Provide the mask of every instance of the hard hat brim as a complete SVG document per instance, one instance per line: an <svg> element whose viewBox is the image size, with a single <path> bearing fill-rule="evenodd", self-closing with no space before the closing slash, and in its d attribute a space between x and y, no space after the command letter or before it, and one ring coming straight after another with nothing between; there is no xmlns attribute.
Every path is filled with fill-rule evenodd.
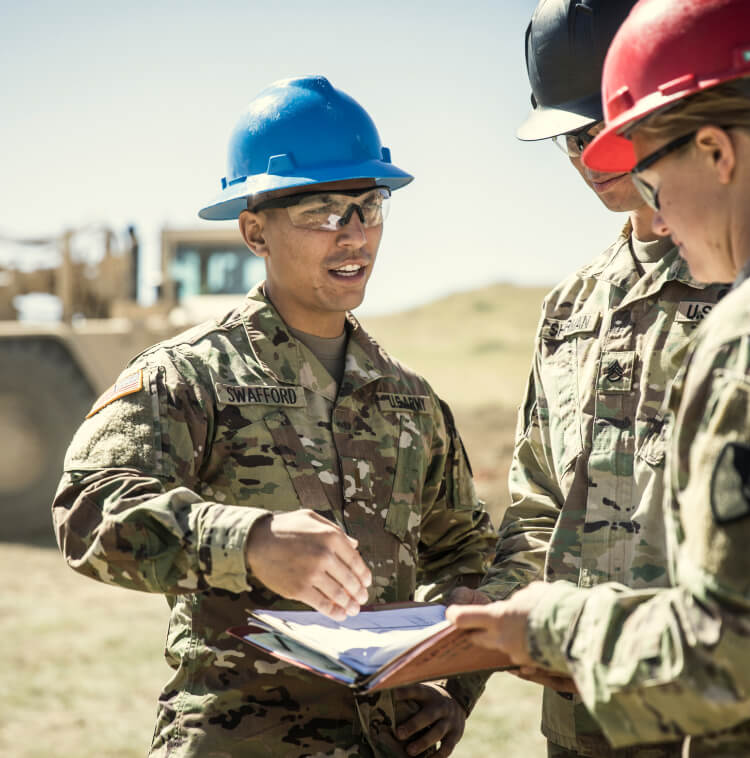
<svg viewBox="0 0 750 758"><path fill-rule="evenodd" d="M540 104L530 112L523 124L516 131L517 139L524 141L537 141L576 131L603 120L603 115L600 95L595 95L552 107L546 106Z"/></svg>
<svg viewBox="0 0 750 758"><path fill-rule="evenodd" d="M608 172L630 172L636 164L634 149L631 141L617 133L618 126L614 124L603 129L584 150L582 154L582 160L584 165L597 171Z"/></svg>
<svg viewBox="0 0 750 758"><path fill-rule="evenodd" d="M392 164L376 160L371 160L355 165L347 164L317 167L306 170L303 176L299 175L287 176L279 174L257 174L231 184L197 213L199 217L206 220L226 220L237 219L242 211L246 210L248 197L260 197L269 192L311 186L317 184L356 179L373 179L377 185L387 187L393 191L402 187L411 182L414 177Z"/></svg>
<svg viewBox="0 0 750 758"><path fill-rule="evenodd" d="M630 171L637 163L631 141L620 134L628 127L658 111L662 110L703 90L740 78L748 73L741 71L731 76L710 76L668 94L658 90L639 99L636 103L610 122L606 127L584 151L582 158L584 165L595 170L604 171Z"/></svg>

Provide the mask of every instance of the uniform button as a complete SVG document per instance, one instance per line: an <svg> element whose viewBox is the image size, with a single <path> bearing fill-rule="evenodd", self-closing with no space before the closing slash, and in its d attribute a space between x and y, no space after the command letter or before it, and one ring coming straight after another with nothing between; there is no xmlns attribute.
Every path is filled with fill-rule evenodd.
<svg viewBox="0 0 750 758"><path fill-rule="evenodd" d="M618 312L613 315L612 322L613 326L620 327L628 326L631 322L631 315L629 311L621 311L623 312Z"/></svg>

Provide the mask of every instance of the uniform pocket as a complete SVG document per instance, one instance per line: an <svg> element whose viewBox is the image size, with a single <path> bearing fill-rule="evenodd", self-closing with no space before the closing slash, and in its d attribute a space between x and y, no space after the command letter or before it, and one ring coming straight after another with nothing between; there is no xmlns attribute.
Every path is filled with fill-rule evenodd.
<svg viewBox="0 0 750 758"><path fill-rule="evenodd" d="M668 425L664 416L661 413L649 421L649 427L644 438L643 443L636 453L637 457L654 467L662 467L664 464L666 453L668 437Z"/></svg>
<svg viewBox="0 0 750 758"><path fill-rule="evenodd" d="M543 340L539 370L542 388L542 392L536 400L540 423L548 425L550 437L559 455L555 455L555 463L558 468L557 474L561 477L570 465L582 452L581 424L579 404L578 377L578 337L572 337Z"/></svg>

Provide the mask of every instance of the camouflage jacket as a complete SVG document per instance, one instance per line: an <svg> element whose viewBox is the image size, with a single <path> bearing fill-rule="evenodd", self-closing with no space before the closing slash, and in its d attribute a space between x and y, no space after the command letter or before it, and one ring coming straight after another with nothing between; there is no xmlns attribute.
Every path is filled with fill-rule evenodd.
<svg viewBox="0 0 750 758"><path fill-rule="evenodd" d="M273 307L256 288L243 307L152 348L137 358L96 405L71 442L53 512L59 544L70 566L88 576L128 588L165 594L172 610L165 655L175 674L162 691L151 756L406 756L390 729L411 713L402 702L397 713L390 693L355 698L349 689L277 661L228 636L224 630L246 619L245 609L301 607L270 592L245 569L245 540L255 521L263 515L306 507L326 516L356 538L373 575L370 603L441 598L465 577L484 574L495 537L485 511L476 498L465 453L448 411L424 380L390 358L350 316L345 375L339 388L310 351L292 338ZM477 695L451 680L454 696L466 705Z"/></svg>
<svg viewBox="0 0 750 758"><path fill-rule="evenodd" d="M526 395L520 415L509 480L511 503L502 522L495 561L482 589L500 599L533 580L565 580L583 588L614 580L635 588L665 586L668 582L663 512L664 440L651 432L661 426L660 410L668 380L673 379L696 327L729 287L695 283L675 248L665 239L665 255L646 275L640 273L630 248L630 223L615 244L599 257L560 284L545 298ZM542 731L553 743L586 755L606 756L611 748L579 699L547 689L544 694Z"/></svg>
<svg viewBox="0 0 750 758"><path fill-rule="evenodd" d="M536 658L554 668L571 671L584 700L614 745L625 745L691 735L689 756L750 756L750 709L750 482L750 282L746 282L726 297L699 331L669 399L668 496L666 514L670 548L670 589L633 591L618 585L605 585L586 592L559 582L531 615L528 640Z"/></svg>

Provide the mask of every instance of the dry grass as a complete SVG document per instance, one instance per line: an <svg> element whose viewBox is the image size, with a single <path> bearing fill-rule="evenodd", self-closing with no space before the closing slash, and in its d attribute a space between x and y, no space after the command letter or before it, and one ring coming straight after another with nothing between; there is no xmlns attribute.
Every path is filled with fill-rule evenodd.
<svg viewBox="0 0 750 758"><path fill-rule="evenodd" d="M158 693L170 673L162 657L168 615L165 599L102 585L72 573L54 548L1 544L0 573L4 581L0 601L0 714L0 756L17 758L135 758L146 754L152 731ZM479 492L489 503L496 524L501 514L517 404L523 387L542 291L499 286L473 293L457 295L405 314L366 320L366 325L389 350L426 376L453 408L474 467ZM507 674L495 674L468 724L464 739L453 754L458 758L492 755L544 756L544 742L539 734L540 690Z"/></svg>

